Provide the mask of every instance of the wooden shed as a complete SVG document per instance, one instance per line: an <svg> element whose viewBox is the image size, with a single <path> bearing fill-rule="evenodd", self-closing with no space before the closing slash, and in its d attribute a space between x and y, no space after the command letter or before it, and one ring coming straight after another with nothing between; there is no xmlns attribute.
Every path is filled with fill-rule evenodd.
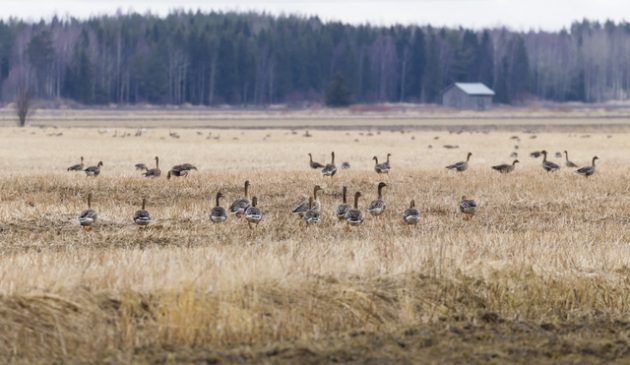
<svg viewBox="0 0 630 365"><path fill-rule="evenodd" d="M443 91L442 98L443 106L460 109L485 110L492 108L492 99L495 94L493 90L492 90L482 83L455 83Z"/></svg>

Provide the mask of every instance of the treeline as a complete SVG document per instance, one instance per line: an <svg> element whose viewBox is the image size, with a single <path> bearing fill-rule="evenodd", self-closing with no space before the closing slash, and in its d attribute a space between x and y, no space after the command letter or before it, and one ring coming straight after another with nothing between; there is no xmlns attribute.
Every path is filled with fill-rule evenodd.
<svg viewBox="0 0 630 365"><path fill-rule="evenodd" d="M454 82L482 82L497 91L496 102L518 103L531 98L565 101L595 102L628 98L630 87L630 24L600 23L583 21L562 32L516 32L505 29L472 30L408 26L379 27L366 25L356 26L334 22L324 23L317 18L281 17L252 13L223 13L175 12L166 17L134 14L120 14L83 20L54 18L48 22L28 23L18 20L0 21L0 101L11 101L21 89L27 88L35 97L45 99L66 98L85 104L222 104L251 105L321 101L329 85L339 74L355 102L439 102L442 89Z"/></svg>

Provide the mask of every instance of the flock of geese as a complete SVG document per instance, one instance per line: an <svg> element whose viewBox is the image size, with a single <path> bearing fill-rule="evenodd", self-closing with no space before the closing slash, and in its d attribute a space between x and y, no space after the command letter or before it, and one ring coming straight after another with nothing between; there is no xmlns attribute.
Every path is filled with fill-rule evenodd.
<svg viewBox="0 0 630 365"><path fill-rule="evenodd" d="M244 181L244 194L233 202L227 210L221 206L221 200L225 196L220 192L216 193L215 205L210 211L209 218L212 223L222 223L228 219L228 212L237 217L243 217L251 228L258 225L262 221L263 215L261 209L257 206L258 198L254 195L250 200L249 195L250 181ZM320 223L321 217L321 203L318 195L323 190L319 185L315 185L312 195L297 202L290 211L308 225ZM359 191L355 192L353 204L349 204L347 199L348 191L347 186L342 187L342 202L336 207L335 216L338 220L347 222L349 226L357 226L362 224L364 220L363 214L359 207L359 200L362 195ZM381 181L377 186L377 197L369 203L367 210L371 216L378 217L385 211L386 206L383 196L383 189L389 185ZM335 163L335 153L331 152L331 163L324 164L314 161L311 153L308 154L310 168L320 170L323 176L327 176L333 178L337 171ZM97 220L98 216L96 211L91 207L92 197L91 192L87 197L88 208L79 215L79 225L89 229ZM478 205L476 201L462 196L458 207L463 216L464 220L470 220L474 215ZM69 167L67 171L83 171L88 176L95 177L99 175L103 164L101 160L94 166L85 167L83 156L80 163ZM411 200L408 207L402 213L402 222L411 225L417 224L420 219L420 213L415 207L415 201ZM142 227L149 225L152 219L150 214L146 209L146 199L143 199L141 208L133 216L134 223ZM143 176L150 178L156 178L162 175L159 165L159 157L155 156L155 168L148 168L146 164L140 163L135 165L136 170L142 171ZM187 176L190 171L198 169L193 165L188 163L172 166L167 174L167 178ZM543 169L548 172L553 172L560 169L560 165L548 160L546 150L532 152L530 155L535 158L543 156L542 165ZM387 174L391 171L390 158L392 154L388 153L385 162L379 163L378 157L374 156L374 171L379 174ZM448 165L446 169L463 172L469 168L469 164L472 153L469 152L465 160ZM492 165L492 169L504 174L514 171L519 160L515 160L510 164ZM590 165L575 170L578 174L588 177L595 173L595 162L599 157L594 156ZM564 151L565 159L565 167L576 169L577 165L569 160L567 151Z"/></svg>

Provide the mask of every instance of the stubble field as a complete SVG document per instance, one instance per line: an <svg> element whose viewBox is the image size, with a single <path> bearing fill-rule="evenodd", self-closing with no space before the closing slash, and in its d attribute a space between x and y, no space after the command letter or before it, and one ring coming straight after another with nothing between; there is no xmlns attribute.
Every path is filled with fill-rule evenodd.
<svg viewBox="0 0 630 365"><path fill-rule="evenodd" d="M304 137L304 130L149 129L136 136L136 129L56 128L1 128L0 133L0 362L171 362L312 363L519 362L524 363L625 362L630 355L630 181L630 140L625 131L553 132L496 131L492 133L403 130L310 130L311 137ZM251 194L257 196L265 219L255 231L233 216L221 225L212 224L207 217L217 191L225 195L224 207L240 195L244 180L251 181ZM362 226L349 229L332 216L343 187L362 192L361 209L375 198L378 181L386 181L384 217L368 217ZM584 167L595 154L601 158L596 175L587 179L566 168L549 175L528 152L569 150L571 159ZM317 184L323 187L321 224L306 228L289 210ZM90 191L100 219L92 231L83 231L76 220ZM328 162L331 150L336 152L337 175L332 180L308 168L308 151L320 162ZM103 160L102 175L96 178L65 171L83 155L89 166ZM135 162L151 163L154 156L161 157L162 178L146 180L134 168ZM154 221L146 230L134 226L131 218L144 196ZM479 201L478 215L464 222L457 208L462 194ZM400 214L414 198L423 217L416 227L403 226ZM200 169L186 177L167 180L164 173L173 165L189 161ZM520 162L514 174L500 175L489 166L510 161L516 144ZM382 158L392 152L392 173L381 177L373 171L372 155ZM446 171L443 166L464 159L467 152L473 152L469 170L461 174ZM351 164L351 169L339 169L344 160Z"/></svg>

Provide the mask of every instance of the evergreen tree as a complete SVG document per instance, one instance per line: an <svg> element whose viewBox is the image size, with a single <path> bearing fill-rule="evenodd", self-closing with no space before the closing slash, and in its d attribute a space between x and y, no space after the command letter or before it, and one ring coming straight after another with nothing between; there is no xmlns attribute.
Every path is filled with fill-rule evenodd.
<svg viewBox="0 0 630 365"><path fill-rule="evenodd" d="M326 93L325 104L330 107L343 107L351 105L350 94L345 84L343 77L337 75L330 85Z"/></svg>

